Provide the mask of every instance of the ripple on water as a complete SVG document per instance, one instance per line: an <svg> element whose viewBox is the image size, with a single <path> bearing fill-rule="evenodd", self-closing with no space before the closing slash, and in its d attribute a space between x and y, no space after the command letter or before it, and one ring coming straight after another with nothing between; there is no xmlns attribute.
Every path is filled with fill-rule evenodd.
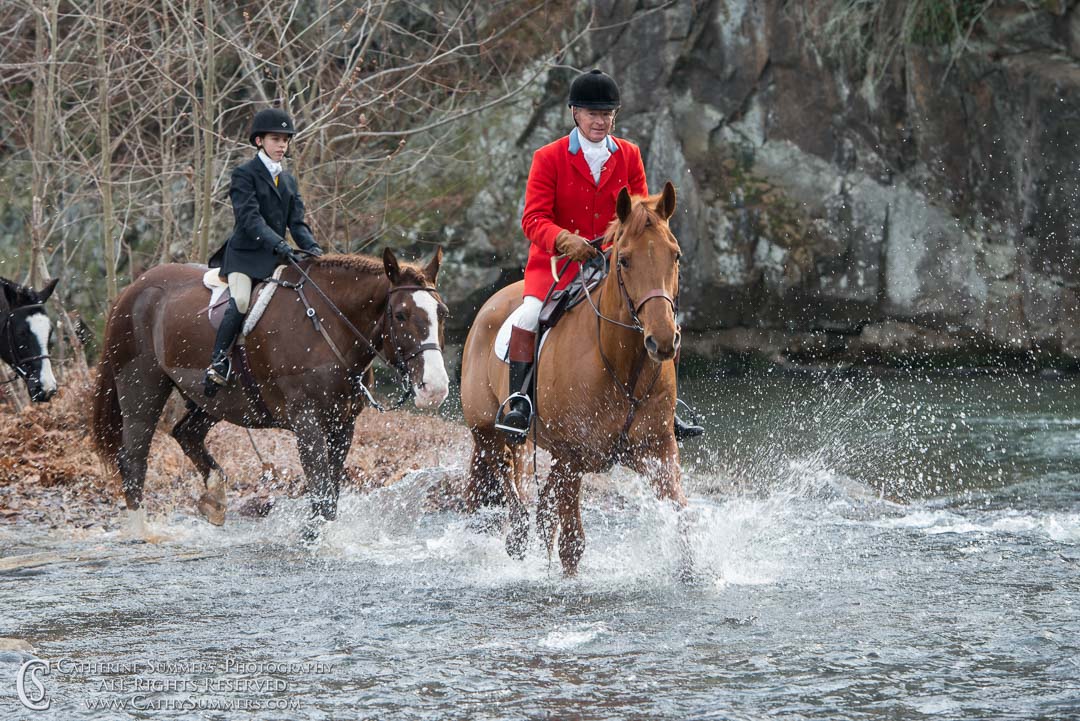
<svg viewBox="0 0 1080 721"><path fill-rule="evenodd" d="M553 631L544 636L538 643L539 647L550 650L566 652L588 644L610 631L605 623L593 623L581 626Z"/></svg>
<svg viewBox="0 0 1080 721"><path fill-rule="evenodd" d="M1010 509L984 513L961 513L940 509L919 508L904 516L881 519L875 523L881 527L908 529L919 531L928 535L953 534L975 534L1045 538L1056 542L1072 544L1080 542L1080 514L1055 512L1023 512Z"/></svg>

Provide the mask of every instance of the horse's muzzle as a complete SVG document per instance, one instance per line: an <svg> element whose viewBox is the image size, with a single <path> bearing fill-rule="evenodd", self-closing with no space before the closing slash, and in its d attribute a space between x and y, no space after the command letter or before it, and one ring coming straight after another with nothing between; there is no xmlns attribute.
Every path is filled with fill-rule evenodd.
<svg viewBox="0 0 1080 721"><path fill-rule="evenodd" d="M27 383L28 393L31 401L42 403L50 401L55 395L58 389L54 388L46 389L39 383Z"/></svg>
<svg viewBox="0 0 1080 721"><path fill-rule="evenodd" d="M658 341L655 335L650 334L645 337L644 342L645 348L652 360L659 362L670 360L676 356L681 344L681 333L676 331L670 343L662 343Z"/></svg>
<svg viewBox="0 0 1080 721"><path fill-rule="evenodd" d="M438 388L430 388L426 385L419 385L414 387L414 402L418 409L430 409L438 407L444 401L448 394L448 390L446 387Z"/></svg>

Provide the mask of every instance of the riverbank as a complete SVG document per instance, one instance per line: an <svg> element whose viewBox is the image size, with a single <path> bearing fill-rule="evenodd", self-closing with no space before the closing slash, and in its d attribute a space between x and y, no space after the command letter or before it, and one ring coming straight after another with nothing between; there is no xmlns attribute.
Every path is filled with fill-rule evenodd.
<svg viewBox="0 0 1080 721"><path fill-rule="evenodd" d="M111 478L94 452L89 433L88 411L92 399L88 380L64 386L51 403L30 405L21 412L0 405L0 518L5 522L27 521L48 526L111 527L123 519L124 500L118 480ZM381 414L367 410L358 417L352 448L346 462L346 489L371 489L391 484L413 470L454 465L448 461L468 457L470 438L464 426L433 416L399 410ZM303 490L302 473L292 433L278 430L247 430L223 422L209 433L206 446L228 474L227 493L230 513L263 515L277 498L299 495ZM183 404L174 395L163 414L151 450L145 489L145 504L150 514L178 511L196 513L195 500L203 488L197 473L168 432L183 412ZM439 507L459 503L463 473L446 475L433 489L431 503Z"/></svg>
<svg viewBox="0 0 1080 721"><path fill-rule="evenodd" d="M689 366L707 366L715 372L731 373L770 368L798 373L831 371L885 373L918 369L933 373L985 374L1002 372L1049 375L1080 374L1080 359L1073 346L1056 342L1040 345L1018 344L1010 348L994 342L982 334L937 331L913 324L889 321L865 326L857 333L750 328L733 328L683 334L683 357Z"/></svg>

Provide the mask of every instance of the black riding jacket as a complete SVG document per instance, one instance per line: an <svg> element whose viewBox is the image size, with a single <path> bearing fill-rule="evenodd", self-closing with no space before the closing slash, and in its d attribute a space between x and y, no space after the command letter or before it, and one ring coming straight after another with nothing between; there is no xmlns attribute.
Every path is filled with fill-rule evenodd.
<svg viewBox="0 0 1080 721"><path fill-rule="evenodd" d="M235 216L235 226L227 242L213 254L209 262L210 267L220 267L222 276L235 272L243 273L258 281L271 276L276 266L285 261L274 253L274 247L283 240L287 229L299 247L306 250L317 246L310 228L305 221L305 210L294 176L282 170L277 187L271 174L257 154L248 162L233 170L229 192Z"/></svg>

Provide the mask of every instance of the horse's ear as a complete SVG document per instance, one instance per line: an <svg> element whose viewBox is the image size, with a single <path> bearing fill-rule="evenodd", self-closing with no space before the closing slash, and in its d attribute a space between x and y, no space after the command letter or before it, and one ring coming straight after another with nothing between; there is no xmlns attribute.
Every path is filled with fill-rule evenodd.
<svg viewBox="0 0 1080 721"><path fill-rule="evenodd" d="M617 216L620 222L625 224L630 214L632 206L631 200L628 189L624 186L620 191L617 198L616 209Z"/></svg>
<svg viewBox="0 0 1080 721"><path fill-rule="evenodd" d="M667 220L673 215L676 205L676 192L672 183L668 180L665 184L661 197L658 201L655 209L657 213L663 220Z"/></svg>
<svg viewBox="0 0 1080 721"><path fill-rule="evenodd" d="M401 271L398 261L390 247L385 247L383 256L384 269L392 285L398 284Z"/></svg>
<svg viewBox="0 0 1080 721"><path fill-rule="evenodd" d="M441 246L437 246L435 254L423 271L425 277L434 285L437 283L437 278L442 260L443 256L443 250Z"/></svg>
<svg viewBox="0 0 1080 721"><path fill-rule="evenodd" d="M50 281L39 291L37 293L40 303L45 303L53 293L60 278L55 278Z"/></svg>
<svg viewBox="0 0 1080 721"><path fill-rule="evenodd" d="M6 279L0 278L0 285L3 291L3 296L7 303L8 308L14 309L20 305L19 300L19 286Z"/></svg>

